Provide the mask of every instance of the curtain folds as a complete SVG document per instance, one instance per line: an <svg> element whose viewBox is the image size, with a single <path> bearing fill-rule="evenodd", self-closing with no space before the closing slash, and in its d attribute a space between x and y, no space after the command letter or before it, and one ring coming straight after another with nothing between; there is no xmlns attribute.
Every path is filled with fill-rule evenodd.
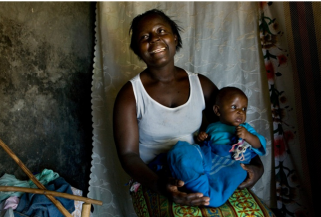
<svg viewBox="0 0 321 217"><path fill-rule="evenodd" d="M126 184L129 178L120 166L113 140L112 125L112 116L114 100L122 85L145 68L145 64L137 58L129 48L130 38L128 33L131 20L137 15L151 9L156 8L162 10L176 21L184 30L181 34L183 42L183 48L175 55L175 64L180 67L192 72L203 74L210 78L219 88L226 86L235 86L241 88L249 98L249 106L247 114L247 122L267 139L267 155L261 158L264 164L265 172L263 176L252 190L270 207L275 207L274 191L275 187L274 177L272 139L273 132L269 91L270 87L267 79L264 60L261 49L259 22L259 6L257 2L98 2L96 14L96 41L92 88L93 146L91 177L88 197L104 201L102 206L95 206L94 216L135 216Z"/></svg>
<svg viewBox="0 0 321 217"><path fill-rule="evenodd" d="M270 91L274 138L273 143L275 159L276 185L277 207L280 216L316 216L320 189L318 185L320 178L319 168L321 161L317 149L320 129L319 125L321 116L318 112L321 104L319 95L321 82L320 70L321 28L321 16L320 12L321 6L319 2L273 2L268 3L261 3L260 14L261 14L260 25L261 40Z"/></svg>

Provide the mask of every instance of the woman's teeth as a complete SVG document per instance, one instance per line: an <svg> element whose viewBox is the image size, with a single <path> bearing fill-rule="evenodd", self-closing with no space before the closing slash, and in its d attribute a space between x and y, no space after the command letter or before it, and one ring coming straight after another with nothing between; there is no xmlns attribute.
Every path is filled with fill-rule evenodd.
<svg viewBox="0 0 321 217"><path fill-rule="evenodd" d="M160 48L151 52L153 53L157 53L161 52L165 50L165 48Z"/></svg>

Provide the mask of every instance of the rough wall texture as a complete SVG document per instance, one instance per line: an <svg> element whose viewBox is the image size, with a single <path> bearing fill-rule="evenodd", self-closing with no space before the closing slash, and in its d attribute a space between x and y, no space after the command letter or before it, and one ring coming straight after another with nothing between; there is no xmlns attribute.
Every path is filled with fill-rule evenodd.
<svg viewBox="0 0 321 217"><path fill-rule="evenodd" d="M87 193L89 180L92 145L92 130L90 98L94 40L94 22L95 4L87 2L0 2L0 138L20 159L33 173L41 172L45 168L53 170L66 179L71 185L80 189ZM18 179L27 179L27 177L13 160L0 147L0 176L6 173L15 175Z"/></svg>

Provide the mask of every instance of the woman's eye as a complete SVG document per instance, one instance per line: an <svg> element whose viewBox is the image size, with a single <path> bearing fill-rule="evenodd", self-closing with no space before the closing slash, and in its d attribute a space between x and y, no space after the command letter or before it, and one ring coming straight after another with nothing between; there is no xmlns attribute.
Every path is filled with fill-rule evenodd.
<svg viewBox="0 0 321 217"><path fill-rule="evenodd" d="M149 38L149 35L148 34L140 36L140 41L145 40Z"/></svg>
<svg viewBox="0 0 321 217"><path fill-rule="evenodd" d="M165 33L165 30L164 29L160 29L159 32L160 33Z"/></svg>
<svg viewBox="0 0 321 217"><path fill-rule="evenodd" d="M231 106L232 109L236 109L236 106L234 105Z"/></svg>
<svg viewBox="0 0 321 217"><path fill-rule="evenodd" d="M244 111L246 111L248 109L245 107L241 109Z"/></svg>

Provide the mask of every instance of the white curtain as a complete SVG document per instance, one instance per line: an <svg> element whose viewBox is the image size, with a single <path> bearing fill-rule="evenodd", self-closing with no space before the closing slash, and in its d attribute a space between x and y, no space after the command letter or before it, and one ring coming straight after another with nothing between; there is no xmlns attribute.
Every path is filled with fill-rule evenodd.
<svg viewBox="0 0 321 217"><path fill-rule="evenodd" d="M259 15L257 2L98 2L96 16L96 41L92 91L93 138L93 148L91 177L88 197L104 201L102 206L95 206L94 216L135 216L126 184L129 179L121 167L117 155L113 139L112 120L113 106L115 98L122 85L145 68L145 64L137 58L133 52L129 49L130 37L128 32L131 21L137 15L154 8L162 10L180 25L184 30L181 34L183 42L183 48L175 55L175 62L177 66L192 72L196 72L207 76L220 88L229 85L241 88L249 98L249 108L247 114L247 122L267 139L267 155L261 158L264 164L265 172L263 176L252 189L267 205L274 206L274 200L271 192L274 185L271 181L273 171L271 171L272 165L270 105L268 86L261 50L258 29Z"/></svg>

